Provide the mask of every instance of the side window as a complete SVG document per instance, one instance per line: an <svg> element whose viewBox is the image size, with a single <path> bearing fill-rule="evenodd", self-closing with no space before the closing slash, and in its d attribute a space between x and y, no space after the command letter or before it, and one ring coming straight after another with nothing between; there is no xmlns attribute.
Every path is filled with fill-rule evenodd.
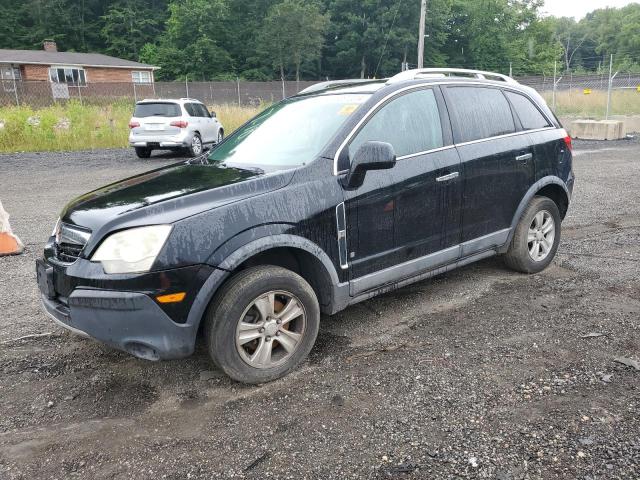
<svg viewBox="0 0 640 480"><path fill-rule="evenodd" d="M206 108L203 104L194 104L196 108L197 113L199 117L209 118L209 114Z"/></svg>
<svg viewBox="0 0 640 480"><path fill-rule="evenodd" d="M514 108L524 130L531 130L541 128L550 127L549 123L538 109L529 99L522 95L513 92L505 91L505 94Z"/></svg>
<svg viewBox="0 0 640 480"><path fill-rule="evenodd" d="M457 125L456 140L459 143L477 140L515 132L515 124L509 103L499 89L482 87L451 87L447 89L448 97L452 103L450 107L454 124Z"/></svg>
<svg viewBox="0 0 640 480"><path fill-rule="evenodd" d="M189 116L193 117L197 117L198 115L196 111L195 107L193 103L185 103L184 106L185 109L189 115Z"/></svg>
<svg viewBox="0 0 640 480"><path fill-rule="evenodd" d="M387 142L394 146L395 153L399 157L443 147L443 135L437 103L433 90L425 89L402 95L384 106L373 116L357 134L349 146L350 159L362 144L368 141L378 141Z"/></svg>

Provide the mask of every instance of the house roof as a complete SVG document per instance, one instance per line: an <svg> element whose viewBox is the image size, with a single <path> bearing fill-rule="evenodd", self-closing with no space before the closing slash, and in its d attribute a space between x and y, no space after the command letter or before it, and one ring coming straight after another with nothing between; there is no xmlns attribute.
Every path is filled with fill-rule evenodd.
<svg viewBox="0 0 640 480"><path fill-rule="evenodd" d="M155 66L95 53L59 52L50 52L42 50L20 50L0 49L0 63L27 64L54 65L123 68L156 69L160 68Z"/></svg>

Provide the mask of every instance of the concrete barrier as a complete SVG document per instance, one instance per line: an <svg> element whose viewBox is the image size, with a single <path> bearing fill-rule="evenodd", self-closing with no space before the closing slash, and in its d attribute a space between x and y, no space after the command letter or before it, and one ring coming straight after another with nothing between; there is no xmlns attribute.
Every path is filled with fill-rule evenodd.
<svg viewBox="0 0 640 480"><path fill-rule="evenodd" d="M599 121L593 120L577 120L570 123L569 132L572 138L591 140L616 140L626 138L626 131L624 122L617 120L603 120Z"/></svg>
<svg viewBox="0 0 640 480"><path fill-rule="evenodd" d="M611 115L609 119L614 120L623 121L625 130L628 133L640 133L640 115ZM562 116L558 118L565 127L571 135L571 124L573 121L586 119L585 117L567 116Z"/></svg>
<svg viewBox="0 0 640 480"><path fill-rule="evenodd" d="M0 204L0 256L20 254L24 251L24 247L20 240L12 232L9 223L9 215L3 208L1 201Z"/></svg>

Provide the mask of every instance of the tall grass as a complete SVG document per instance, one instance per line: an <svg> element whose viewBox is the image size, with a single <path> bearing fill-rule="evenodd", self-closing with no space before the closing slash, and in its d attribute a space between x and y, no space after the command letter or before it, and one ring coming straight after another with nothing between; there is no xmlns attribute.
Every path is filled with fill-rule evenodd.
<svg viewBox="0 0 640 480"><path fill-rule="evenodd" d="M5 125L0 130L0 152L39 151L62 151L124 147L128 146L129 122L134 108L130 101L123 101L101 106L83 105L76 101L70 101L64 105L60 104L48 107L36 109L26 106L0 108L0 124ZM251 107L242 107L235 105L215 105L210 107L216 112L225 129L225 135L229 134L239 126L262 110L265 106Z"/></svg>
<svg viewBox="0 0 640 480"><path fill-rule="evenodd" d="M576 116L598 119L604 118L606 114L607 98L607 91L594 90L589 94L585 94L583 90L575 89L571 91L564 91L556 92L556 104L555 113L559 115ZM612 90L610 115L640 115L640 92L631 89L627 90ZM545 92L543 95L549 106L552 107L553 97L552 92Z"/></svg>
<svg viewBox="0 0 640 480"><path fill-rule="evenodd" d="M248 120L262 111L269 104L262 104L258 106L240 106L232 104L208 105L208 109L216 112L218 118L223 125L225 131L225 135L228 135Z"/></svg>

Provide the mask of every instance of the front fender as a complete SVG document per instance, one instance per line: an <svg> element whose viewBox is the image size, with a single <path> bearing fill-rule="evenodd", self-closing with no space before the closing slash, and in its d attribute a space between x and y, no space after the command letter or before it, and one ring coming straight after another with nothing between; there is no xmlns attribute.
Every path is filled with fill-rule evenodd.
<svg viewBox="0 0 640 480"><path fill-rule="evenodd" d="M282 233L291 227L286 224L270 224L243 232L232 238L214 252L206 263L216 268L204 284L195 299L188 317L187 323L191 325L199 325L213 297L220 287L231 275L236 268L254 255L272 248L287 247L303 250L315 256L323 265L331 279L333 294L333 304L338 305L346 304L343 289L339 289L339 279L335 268L328 255L318 245L303 237L294 234Z"/></svg>
<svg viewBox="0 0 640 480"><path fill-rule="evenodd" d="M245 261L257 254L270 249L286 247L303 250L311 254L321 262L329 274L334 285L339 283L337 272L333 263L325 251L318 245L310 240L295 234L285 233L291 226L286 224L271 224L243 232L227 242L214 252L207 262L208 264L227 271L232 271Z"/></svg>

